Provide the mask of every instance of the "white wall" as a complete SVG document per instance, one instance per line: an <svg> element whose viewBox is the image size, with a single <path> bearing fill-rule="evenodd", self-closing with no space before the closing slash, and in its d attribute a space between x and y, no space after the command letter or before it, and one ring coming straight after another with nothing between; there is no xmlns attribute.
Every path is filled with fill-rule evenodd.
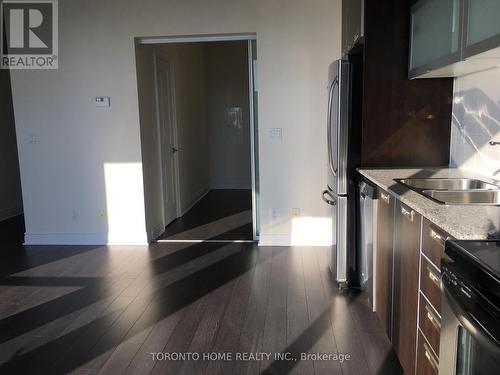
<svg viewBox="0 0 500 375"><path fill-rule="evenodd" d="M259 54L259 103L262 233L263 243L322 243L328 236L327 211L319 196L326 183L326 145L325 132L327 65L340 55L340 0L292 1L239 0L187 1L159 0L143 2L129 0L87 1L68 0L60 2L60 42L59 71L18 71L13 73L13 92L27 228L26 243L146 243L146 235L143 180L134 42L134 37L149 36L256 32ZM271 127L283 127L283 142L272 142L267 136ZM94 96L111 96L111 108L96 108L93 104ZM291 219L291 207L300 207L305 219ZM30 135L37 135L41 143L31 146L27 144ZM309 230L322 226L320 233ZM320 225L311 226L315 219Z"/></svg>
<svg viewBox="0 0 500 375"><path fill-rule="evenodd" d="M21 186L20 182L18 157L12 100L9 71L1 69L0 74L0 182L0 221L4 220L17 215L22 214L23 209L22 207Z"/></svg>
<svg viewBox="0 0 500 375"><path fill-rule="evenodd" d="M237 41L235 42L205 43L206 56L207 90L206 94L208 122L210 134L210 189L251 189L251 156L249 98L248 45L247 41ZM238 107L242 108L242 129L235 129L227 128L225 121L225 108Z"/></svg>
<svg viewBox="0 0 500 375"><path fill-rule="evenodd" d="M257 5L258 12L257 21L258 75L259 103L259 134L261 189L261 242L265 244L322 244L329 242L330 226L327 209L319 195L326 185L326 128L328 65L340 56L341 14L341 1L323 0L310 1L290 0L272 1L258 0ZM269 128L283 127L283 140L279 142L269 139ZM302 218L292 218L292 208L300 208Z"/></svg>
<svg viewBox="0 0 500 375"><path fill-rule="evenodd" d="M478 73L455 79L454 84L454 96L451 141L451 165L462 168L494 178L500 179L500 145L492 146L488 143L493 140L500 141L500 85L500 67L492 70Z"/></svg>

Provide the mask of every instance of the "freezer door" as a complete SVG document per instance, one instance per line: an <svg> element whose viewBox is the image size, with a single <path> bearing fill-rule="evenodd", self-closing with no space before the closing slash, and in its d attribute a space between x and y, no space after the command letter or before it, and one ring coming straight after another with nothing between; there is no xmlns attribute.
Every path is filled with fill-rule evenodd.
<svg viewBox="0 0 500 375"><path fill-rule="evenodd" d="M345 196L338 196L329 190L325 190L323 193L323 200L330 205L332 222L332 243L329 267L334 279L339 285L339 287L347 286L348 281L347 268L347 258L348 234L347 230L348 214L348 198Z"/></svg>
<svg viewBox="0 0 500 375"><path fill-rule="evenodd" d="M350 100L350 65L349 61L339 60L330 65L329 72L328 118L327 120L328 158L328 185L331 190L339 195L343 195L347 194L347 174L348 140Z"/></svg>

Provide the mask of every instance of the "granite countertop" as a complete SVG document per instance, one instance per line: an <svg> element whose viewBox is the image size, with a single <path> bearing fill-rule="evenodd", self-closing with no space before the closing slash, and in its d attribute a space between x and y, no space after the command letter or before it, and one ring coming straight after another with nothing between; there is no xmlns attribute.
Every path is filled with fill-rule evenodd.
<svg viewBox="0 0 500 375"><path fill-rule="evenodd" d="M439 204L399 183L393 180L399 178L425 178L429 177L460 178L475 178L500 185L500 181L496 181L484 176L476 175L472 172L454 168L405 169L393 168L389 169L363 168L357 171L378 186L389 192L405 204L457 239L465 240L474 239L480 240L487 239L488 234L492 234L500 231L500 206L449 205Z"/></svg>

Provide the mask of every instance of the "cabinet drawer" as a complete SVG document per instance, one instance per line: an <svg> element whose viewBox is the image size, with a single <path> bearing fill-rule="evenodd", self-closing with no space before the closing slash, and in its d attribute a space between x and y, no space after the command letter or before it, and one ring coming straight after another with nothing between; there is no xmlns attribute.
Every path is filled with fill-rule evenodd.
<svg viewBox="0 0 500 375"><path fill-rule="evenodd" d="M417 358L417 368L416 374L421 375L438 375L439 371L439 364L438 360L435 356L428 344L425 340L421 332L419 331L418 339Z"/></svg>
<svg viewBox="0 0 500 375"><path fill-rule="evenodd" d="M440 270L441 266L441 260L444 255L444 242L451 237L445 232L441 230L431 223L425 218L423 224L422 245L422 251Z"/></svg>
<svg viewBox="0 0 500 375"><path fill-rule="evenodd" d="M419 323L419 327L423 334L434 351L435 355L439 353L440 334L441 326L441 321L439 316L428 301L420 293Z"/></svg>
<svg viewBox="0 0 500 375"><path fill-rule="evenodd" d="M440 272L436 269L434 265L428 261L425 257L421 256L421 269L420 290L431 303L437 311L441 311L441 302L440 279Z"/></svg>

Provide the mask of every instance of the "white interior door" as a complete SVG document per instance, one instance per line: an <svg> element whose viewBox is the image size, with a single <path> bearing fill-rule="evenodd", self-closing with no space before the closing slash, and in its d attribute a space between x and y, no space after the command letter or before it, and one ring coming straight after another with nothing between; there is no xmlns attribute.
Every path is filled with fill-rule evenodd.
<svg viewBox="0 0 500 375"><path fill-rule="evenodd" d="M177 184L176 161L177 146L176 143L176 134L174 126L173 90L172 86L173 82L171 74L171 68L170 63L158 56L155 57L156 75L156 85L157 97L158 119L162 175L163 183L163 198L165 225L167 225L177 217Z"/></svg>

